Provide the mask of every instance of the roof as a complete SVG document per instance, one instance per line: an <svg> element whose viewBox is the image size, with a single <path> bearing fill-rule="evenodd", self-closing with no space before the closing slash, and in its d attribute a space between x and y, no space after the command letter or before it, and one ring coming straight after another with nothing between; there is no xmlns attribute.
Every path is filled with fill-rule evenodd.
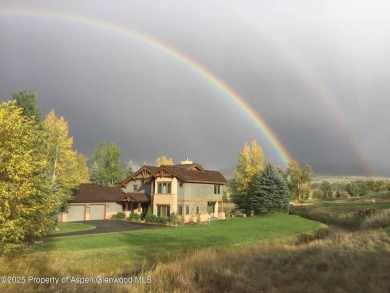
<svg viewBox="0 0 390 293"><path fill-rule="evenodd" d="M151 174L159 168L159 167L144 165L142 167L131 175L126 178L116 186L119 188L121 187L125 187L126 184L132 180L136 180L143 179L145 180L149 178L150 177L149 175Z"/></svg>
<svg viewBox="0 0 390 293"><path fill-rule="evenodd" d="M77 188L73 190L73 195L69 202L72 203L86 203L109 202L116 202L120 201L125 194L122 190L114 187L103 187L96 184L90 183L83 183Z"/></svg>
<svg viewBox="0 0 390 293"><path fill-rule="evenodd" d="M149 199L146 193L142 192L143 193L139 192L140 193L126 193L121 199L121 201L125 201L142 202L149 202Z"/></svg>
<svg viewBox="0 0 390 293"><path fill-rule="evenodd" d="M198 164L190 164L186 165L166 165L162 166L152 173L152 176L158 177L160 175L166 173L170 174L170 175L178 178L184 182L200 183L221 184L227 184L226 180L220 172L216 171L205 170Z"/></svg>

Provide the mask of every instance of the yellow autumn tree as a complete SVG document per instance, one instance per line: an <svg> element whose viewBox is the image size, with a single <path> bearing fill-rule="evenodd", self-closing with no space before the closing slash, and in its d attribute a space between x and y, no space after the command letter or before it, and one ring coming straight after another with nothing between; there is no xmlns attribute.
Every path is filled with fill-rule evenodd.
<svg viewBox="0 0 390 293"><path fill-rule="evenodd" d="M11 102L5 102L0 105L0 254L10 251L14 247L24 242L31 242L36 238L46 234L53 228L54 222L51 217L58 207L57 202L51 195L47 187L47 172L48 161L42 150L43 139L39 124L35 123L34 118L22 115L22 108L16 106L15 100Z"/></svg>
<svg viewBox="0 0 390 293"><path fill-rule="evenodd" d="M53 109L48 114L43 122L43 133L45 146L44 151L48 164L47 169L49 182L48 183L53 195L62 206L66 204L67 200L70 198L72 189L76 187L81 183L89 181L89 173L86 164L86 157L78 154L72 148L73 142L73 138L69 136L67 123L63 117L57 118Z"/></svg>
<svg viewBox="0 0 390 293"><path fill-rule="evenodd" d="M232 187L234 194L233 198L235 203L239 208L243 209L247 209L249 206L249 194L253 183L255 178L264 168L265 161L263 152L261 146L258 145L256 140L253 140L249 146L246 142L243 148L240 152L237 158L235 177L233 181Z"/></svg>
<svg viewBox="0 0 390 293"><path fill-rule="evenodd" d="M162 157L158 157L155 161L155 166L160 167L158 166L167 165L173 165L173 159L171 158L169 158L165 156L160 156Z"/></svg>

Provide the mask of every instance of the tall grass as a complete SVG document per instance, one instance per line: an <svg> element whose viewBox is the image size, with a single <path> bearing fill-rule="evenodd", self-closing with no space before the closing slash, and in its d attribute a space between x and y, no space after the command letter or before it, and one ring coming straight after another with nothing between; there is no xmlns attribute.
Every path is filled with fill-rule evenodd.
<svg viewBox="0 0 390 293"><path fill-rule="evenodd" d="M390 227L390 210L383 210L378 212L377 212L365 218L361 226L365 229L373 229Z"/></svg>

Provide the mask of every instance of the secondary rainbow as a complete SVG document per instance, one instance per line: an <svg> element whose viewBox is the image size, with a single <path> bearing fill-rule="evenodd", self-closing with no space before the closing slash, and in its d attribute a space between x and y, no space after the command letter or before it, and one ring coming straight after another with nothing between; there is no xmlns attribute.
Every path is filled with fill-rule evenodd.
<svg viewBox="0 0 390 293"><path fill-rule="evenodd" d="M348 116L347 112L343 109L334 96L332 96L327 88L320 80L309 66L304 57L299 54L295 49L282 39L277 34L270 32L266 25L262 24L262 19L255 14L253 8L248 8L244 2L238 2L226 0L222 5L236 14L240 14L241 18L251 22L254 27L259 27L258 32L272 44L279 54L298 74L313 91L317 99L323 104L342 131L346 142L354 152L365 164L365 168L368 175L372 175L376 173L373 165L369 163L370 159L368 148L357 128L352 125L351 120Z"/></svg>
<svg viewBox="0 0 390 293"><path fill-rule="evenodd" d="M273 147L282 161L286 165L292 158L280 141L270 128L255 110L230 86L209 70L183 53L151 37L120 25L98 19L88 17L42 10L21 8L0 8L0 15L12 15L30 17L40 17L49 18L57 20L68 21L88 25L106 30L129 37L142 42L174 58L174 59L187 66L210 83L221 91L230 99L253 121Z"/></svg>

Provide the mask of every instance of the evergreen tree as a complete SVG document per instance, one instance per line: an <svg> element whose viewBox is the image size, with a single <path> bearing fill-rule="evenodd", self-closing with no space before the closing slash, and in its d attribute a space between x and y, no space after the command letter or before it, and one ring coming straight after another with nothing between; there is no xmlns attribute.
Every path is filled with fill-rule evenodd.
<svg viewBox="0 0 390 293"><path fill-rule="evenodd" d="M39 107L37 107L36 102L37 102L36 95L33 93L25 90L17 93L13 93L12 95L13 99L16 103L15 105L21 108L22 108L22 115L25 116L32 117L35 122L38 123L41 121L41 113Z"/></svg>
<svg viewBox="0 0 390 293"><path fill-rule="evenodd" d="M97 162L95 161L92 166L90 170L89 178L91 183L99 184L99 168Z"/></svg>
<svg viewBox="0 0 390 293"><path fill-rule="evenodd" d="M279 211L285 211L288 209L290 197L290 193L288 188L287 183L283 177L271 163L267 163L264 169L257 177L253 184L253 190L250 195L250 202L251 208L258 212L264 210L268 212Z"/></svg>

